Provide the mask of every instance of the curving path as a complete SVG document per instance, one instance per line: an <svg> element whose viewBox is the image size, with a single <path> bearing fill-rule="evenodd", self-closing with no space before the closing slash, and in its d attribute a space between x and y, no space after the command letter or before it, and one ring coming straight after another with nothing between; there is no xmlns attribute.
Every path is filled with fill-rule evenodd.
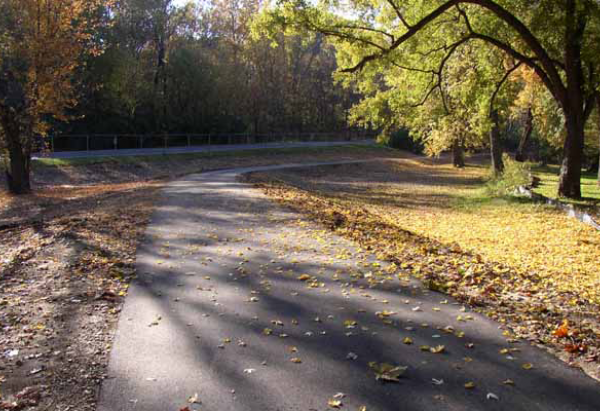
<svg viewBox="0 0 600 411"><path fill-rule="evenodd" d="M221 411L255 411L331 410L328 400L341 401L342 410L431 410L561 410L600 410L600 386L585 375L524 342L508 342L498 325L441 295L421 289L418 284L388 275L388 267L346 240L336 236L270 201L258 190L236 180L241 173L278 168L264 167L221 171L189 176L166 187L138 254L138 279L132 286L122 311L109 367L109 375L100 392L99 411L177 411L181 409ZM399 383L377 382L368 362L409 366ZM421 345L446 347L443 353L421 352ZM188 402L197 394L198 403ZM402 342L407 336L414 344ZM475 388L464 388L471 381Z"/></svg>

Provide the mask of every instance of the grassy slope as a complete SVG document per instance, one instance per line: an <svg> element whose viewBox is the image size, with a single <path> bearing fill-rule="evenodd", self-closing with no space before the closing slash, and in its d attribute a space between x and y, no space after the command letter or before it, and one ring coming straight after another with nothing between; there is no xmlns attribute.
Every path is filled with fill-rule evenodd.
<svg viewBox="0 0 600 411"><path fill-rule="evenodd" d="M549 165L547 166L540 166L533 169L535 175L541 179L541 185L535 191L547 197L554 198L557 196L557 192L560 167L557 165ZM584 172L582 176L581 184L583 200L564 200L571 203L581 205L595 205L600 203L600 186L598 185L597 174L595 173Z"/></svg>

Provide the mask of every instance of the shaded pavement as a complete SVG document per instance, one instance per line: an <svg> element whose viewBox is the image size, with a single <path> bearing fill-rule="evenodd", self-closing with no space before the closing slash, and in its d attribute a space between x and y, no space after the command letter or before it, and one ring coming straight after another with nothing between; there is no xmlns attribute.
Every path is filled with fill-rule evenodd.
<svg viewBox="0 0 600 411"><path fill-rule="evenodd" d="M100 392L99 411L141 410L145 411L194 410L254 410L259 411L328 410L328 400L341 401L342 410L441 410L600 410L600 386L590 378L527 343L510 340L498 325L443 295L425 290L410 279L398 279L396 270L362 249L269 200L258 190L236 179L243 172L281 168L281 166L219 171L189 176L166 187L138 254L138 278L132 285L122 311L109 366L109 375ZM399 383L377 382L369 362L408 366ZM424 350L423 346L444 347L440 354ZM188 402L197 395L197 403Z"/></svg>

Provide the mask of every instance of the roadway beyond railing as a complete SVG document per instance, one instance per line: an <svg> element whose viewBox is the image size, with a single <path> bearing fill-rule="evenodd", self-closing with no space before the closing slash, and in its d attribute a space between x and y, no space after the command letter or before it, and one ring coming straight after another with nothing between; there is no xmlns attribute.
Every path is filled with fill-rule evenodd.
<svg viewBox="0 0 600 411"><path fill-rule="evenodd" d="M184 134L155 136L143 135L70 135L49 137L49 149L35 154L34 157L66 158L112 156L131 156L186 153L192 153L254 149L306 147L313 147L354 144L372 144L372 136L363 131L359 132L354 131L341 133L286 133L254 135L250 134Z"/></svg>
<svg viewBox="0 0 600 411"><path fill-rule="evenodd" d="M284 133L257 134L241 133L217 134L89 134L67 135L53 135L49 137L47 149L51 152L84 151L146 149L162 149L188 147L196 147L222 145L259 144L294 142L304 142L347 141L368 139L373 137L372 133L361 130L348 130L339 132Z"/></svg>

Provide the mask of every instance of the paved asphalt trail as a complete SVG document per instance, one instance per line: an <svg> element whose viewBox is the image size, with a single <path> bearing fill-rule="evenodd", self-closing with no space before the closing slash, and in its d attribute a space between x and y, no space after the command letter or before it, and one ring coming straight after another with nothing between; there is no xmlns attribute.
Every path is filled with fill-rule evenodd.
<svg viewBox="0 0 600 411"><path fill-rule="evenodd" d="M384 278L387 267L355 246L268 200L260 191L236 180L240 173L274 167L221 171L189 176L167 186L138 255L139 278L132 286L122 311L106 380L100 394L99 411L177 411L187 406L192 410L288 411L328 410L328 400L343 392L342 410L359 410L362 405L369 411L400 410L600 410L600 387L596 382L525 342L509 343L496 324L441 295L423 290L416 283L394 277L372 286L374 278ZM400 383L381 383L367 365L372 361L409 366ZM441 355L419 350L422 345L444 345L447 349ZM317 278L313 283L297 279L304 273ZM197 393L200 404L188 404L188 399ZM508 355L499 353L502 348L517 348ZM414 345L403 344L404 337L412 338ZM464 384L471 381L476 387L466 390ZM514 380L515 386L503 384L506 379ZM534 364L531 370L521 368L526 363ZM380 313L385 311L395 312L387 318ZM451 325L454 334L442 329ZM356 359L347 359L349 353L355 353ZM265 336L265 327L273 331ZM487 396L492 392L499 400Z"/></svg>

